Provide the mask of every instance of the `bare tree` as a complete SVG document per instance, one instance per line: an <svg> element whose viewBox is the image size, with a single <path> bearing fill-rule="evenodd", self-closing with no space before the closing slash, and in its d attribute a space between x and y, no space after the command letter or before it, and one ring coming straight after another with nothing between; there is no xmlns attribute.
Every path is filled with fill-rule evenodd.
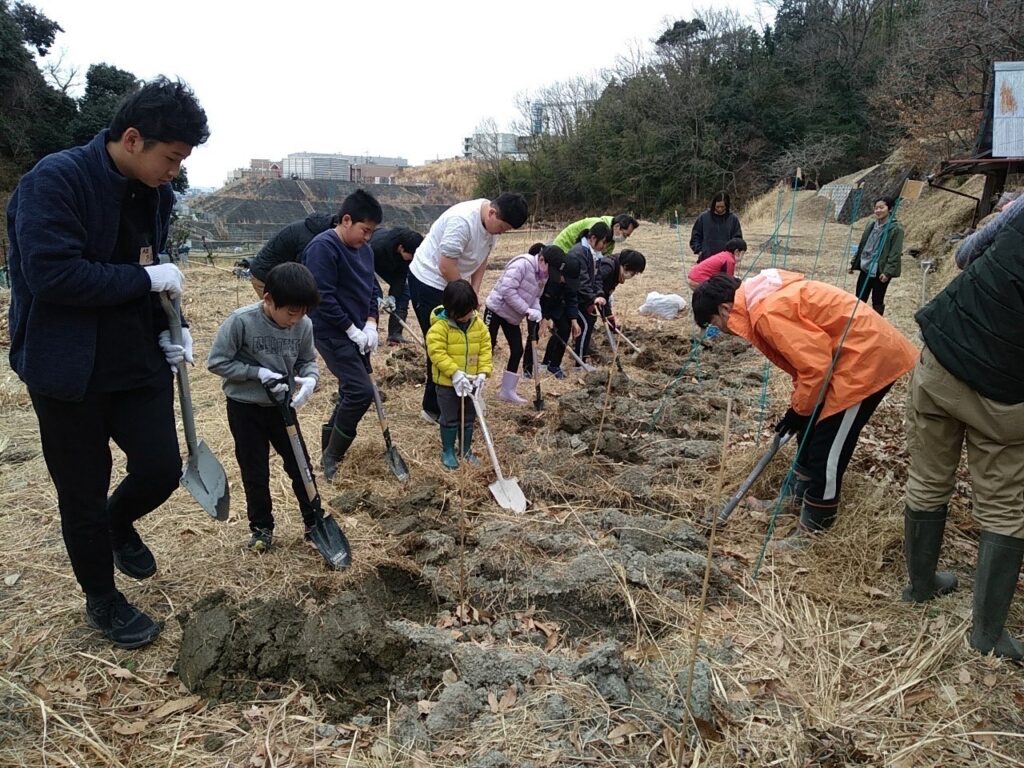
<svg viewBox="0 0 1024 768"><path fill-rule="evenodd" d="M40 63L40 69L44 77L49 84L64 95L69 95L69 91L76 90L80 84L79 77L80 67L64 62L67 55L67 49L62 47L55 58L52 54Z"/></svg>

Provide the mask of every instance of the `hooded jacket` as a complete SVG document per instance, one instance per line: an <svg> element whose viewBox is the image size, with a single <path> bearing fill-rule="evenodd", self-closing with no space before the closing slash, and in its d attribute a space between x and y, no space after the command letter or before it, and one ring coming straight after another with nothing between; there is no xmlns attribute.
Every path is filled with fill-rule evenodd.
<svg viewBox="0 0 1024 768"><path fill-rule="evenodd" d="M747 340L776 365L791 376L794 387L790 406L801 415L812 414L833 357L851 316L856 310L827 388L820 418L826 418L853 406L892 383L914 367L919 352L890 323L850 293L827 283L805 279L802 274L774 269L768 269L747 280L737 290L727 323L729 331Z"/></svg>
<svg viewBox="0 0 1024 768"><path fill-rule="evenodd" d="M481 373L489 375L493 372L489 331L478 313L474 313L467 329L463 331L457 324L449 319L443 307L438 305L431 313L431 325L427 332L426 339L427 352L431 362L431 372L434 383L443 386L452 386L452 378L459 369L469 375Z"/></svg>
<svg viewBox="0 0 1024 768"><path fill-rule="evenodd" d="M583 232L590 229L593 225L599 222L605 222L611 231L613 227L614 216L606 215L581 219L566 226L556 237L553 244L559 247L566 253L580 241ZM609 255L614 252L616 243L612 241L604 248L603 255Z"/></svg>
<svg viewBox="0 0 1024 768"><path fill-rule="evenodd" d="M304 219L287 225L267 241L250 263L251 274L258 280L265 282L268 274L278 264L289 262L298 262L306 246L315 236L328 229L337 225L337 217L325 214L312 214Z"/></svg>
<svg viewBox="0 0 1024 768"><path fill-rule="evenodd" d="M539 265L539 256L523 254L509 261L494 287L488 295L485 306L506 321L515 324L519 324L530 308L540 311L540 299L546 277Z"/></svg>

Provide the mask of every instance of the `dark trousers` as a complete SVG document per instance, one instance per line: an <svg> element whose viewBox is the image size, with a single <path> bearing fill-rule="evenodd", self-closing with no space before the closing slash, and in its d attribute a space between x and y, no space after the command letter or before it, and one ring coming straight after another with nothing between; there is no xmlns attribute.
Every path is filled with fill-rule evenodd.
<svg viewBox="0 0 1024 768"><path fill-rule="evenodd" d="M468 428L472 428L475 422L475 412L474 405L468 397L463 398L458 396L452 386L438 385L436 388L440 410L440 427L459 427L463 425Z"/></svg>
<svg viewBox="0 0 1024 768"><path fill-rule="evenodd" d="M806 494L812 501L823 502L839 501L842 481L862 429L892 386L890 384L859 403L819 421L814 425L806 438L801 440L795 463L810 477Z"/></svg>
<svg viewBox="0 0 1024 768"><path fill-rule="evenodd" d="M123 543L136 521L162 504L178 486L182 471L173 406L173 379L169 372L157 385L118 392L87 394L83 401L70 402L30 393L39 424L44 459L57 492L63 536L75 577L87 595L98 597L114 592L112 546ZM112 470L111 439L123 450L127 458L127 475L108 498Z"/></svg>
<svg viewBox="0 0 1024 768"><path fill-rule="evenodd" d="M307 496L302 476L281 414L276 407L240 402L228 398L227 403L228 424L235 443L235 454L240 470L244 489L250 530L262 529L273 530L274 523L270 490L269 449L271 445L282 459L285 471L291 480L304 523L311 526L318 518ZM305 458L309 464L308 453Z"/></svg>
<svg viewBox="0 0 1024 768"><path fill-rule="evenodd" d="M883 282L877 277L869 277L867 272L859 271L857 279L856 294L861 300L867 303L869 294L872 307L878 314L883 315L885 306L884 301L886 292L892 280Z"/></svg>
<svg viewBox="0 0 1024 768"><path fill-rule="evenodd" d="M498 331L501 330L509 345L509 357L506 367L506 371L513 372L518 370L519 364L523 356L523 343L520 325L511 323L489 309L484 312L484 320L490 333L492 351L496 347Z"/></svg>
<svg viewBox="0 0 1024 768"><path fill-rule="evenodd" d="M422 282L411 273L408 277L408 283L412 304L425 341L426 334L430 327L430 316L433 310L441 304L442 291ZM437 398L436 387L432 377L431 362L427 359L425 369L426 373L422 407L427 413L436 415L440 414Z"/></svg>
<svg viewBox="0 0 1024 768"><path fill-rule="evenodd" d="M527 321L527 333L523 361L523 371L532 373L534 368L534 361L533 357L534 353L534 344L533 340L536 335L539 339L539 331L538 324L531 321Z"/></svg>
<svg viewBox="0 0 1024 768"><path fill-rule="evenodd" d="M571 331L571 319L567 316L558 317L553 319L554 331L551 336L546 347L543 359L541 364L552 366L560 366L565 352L565 347L562 342L562 340L568 341Z"/></svg>
<svg viewBox="0 0 1024 768"><path fill-rule="evenodd" d="M401 336L403 329L399 319L403 322L407 320L408 310L410 302L410 293L407 279L403 279L400 284L394 285L389 283L388 296L395 297L396 308L394 313L390 313L388 321L388 338Z"/></svg>
<svg viewBox="0 0 1024 768"><path fill-rule="evenodd" d="M591 354L591 344L593 331L597 321L596 312L593 307L588 307L588 309L579 311L577 318L579 320L582 332L577 338L574 343L574 348L580 358L587 360Z"/></svg>
<svg viewBox="0 0 1024 768"><path fill-rule="evenodd" d="M338 381L338 402L328 424L349 437L356 437L358 423L373 402L373 390L367 366L369 360L360 353L355 344L346 338L315 338L315 347L323 358L328 368Z"/></svg>

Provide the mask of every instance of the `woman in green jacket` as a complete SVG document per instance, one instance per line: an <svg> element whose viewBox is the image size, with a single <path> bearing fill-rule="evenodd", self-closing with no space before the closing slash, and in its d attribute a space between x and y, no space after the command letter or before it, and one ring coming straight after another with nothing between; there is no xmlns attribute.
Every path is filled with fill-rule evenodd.
<svg viewBox="0 0 1024 768"><path fill-rule="evenodd" d="M858 248L851 261L849 274L859 271L855 293L865 303L870 293L872 307L879 315L884 315L884 297L891 280L900 276L904 229L892 214L896 199L890 197L880 197L874 201L874 218L865 228Z"/></svg>

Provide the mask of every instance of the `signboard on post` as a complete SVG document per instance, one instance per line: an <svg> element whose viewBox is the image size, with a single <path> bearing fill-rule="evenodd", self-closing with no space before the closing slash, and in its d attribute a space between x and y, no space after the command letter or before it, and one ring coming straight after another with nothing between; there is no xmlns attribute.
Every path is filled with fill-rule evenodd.
<svg viewBox="0 0 1024 768"><path fill-rule="evenodd" d="M994 62L994 74L992 158L1009 157L1015 158L1024 157L1024 62Z"/></svg>

